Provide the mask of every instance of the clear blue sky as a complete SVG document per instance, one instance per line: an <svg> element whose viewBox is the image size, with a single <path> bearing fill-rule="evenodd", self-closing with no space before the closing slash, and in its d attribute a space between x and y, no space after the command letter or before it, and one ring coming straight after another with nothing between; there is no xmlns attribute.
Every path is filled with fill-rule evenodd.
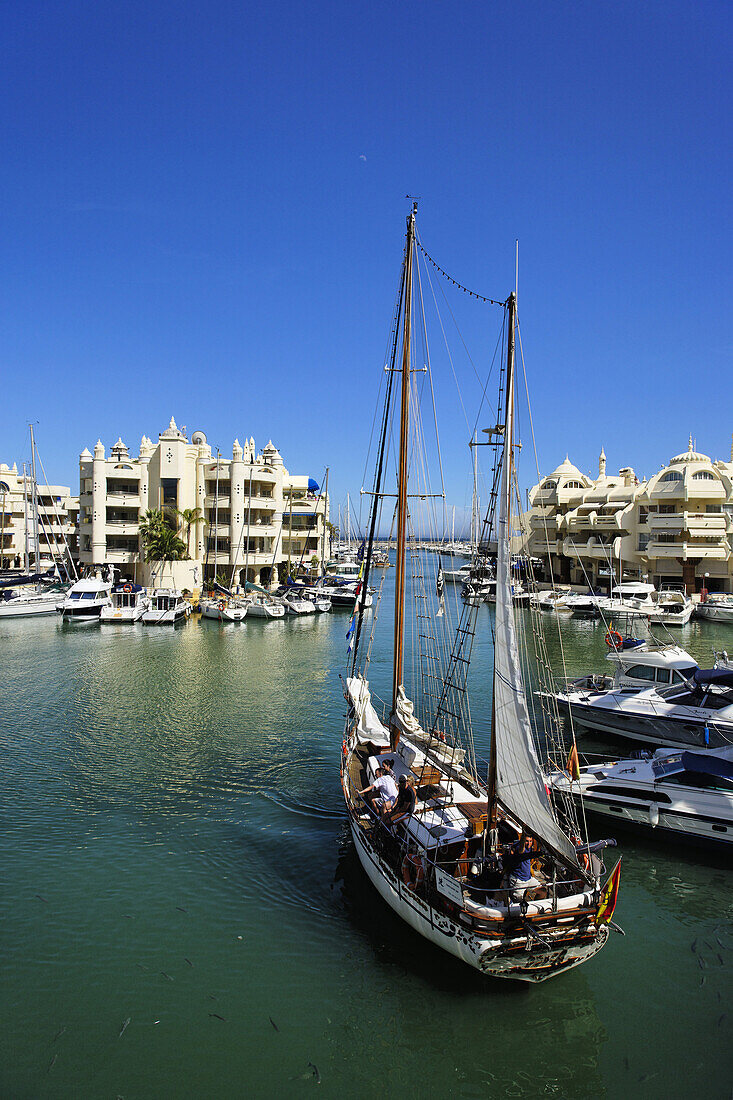
<svg viewBox="0 0 733 1100"><path fill-rule="evenodd" d="M26 420L36 420L42 456L51 478L77 486L79 450L122 436L135 450L144 431L155 438L171 417L228 451L235 435L278 444L290 469L318 477L331 465L334 503L359 489L398 275L408 192L421 196L420 231L426 247L457 279L501 298L512 288L514 238L520 238L520 310L542 469L548 471L568 453L581 468L595 470L601 443L612 468L628 463L649 476L694 434L701 451L728 458L733 427L731 353L731 8L729 3L449 3L301 3L33 2L4 3L0 12L1 261L0 342L4 380L0 417L0 461L28 457ZM460 508L470 495L466 434L454 390L447 464L448 491Z"/></svg>

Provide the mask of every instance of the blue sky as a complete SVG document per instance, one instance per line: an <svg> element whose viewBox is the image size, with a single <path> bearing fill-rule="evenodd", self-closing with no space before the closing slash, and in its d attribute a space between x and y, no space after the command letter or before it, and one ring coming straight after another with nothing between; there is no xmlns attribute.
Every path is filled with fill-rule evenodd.
<svg viewBox="0 0 733 1100"><path fill-rule="evenodd" d="M419 228L425 247L451 274L476 290L503 298L513 285L514 239L520 239L520 314L541 469L548 471L568 453L582 470L595 470L601 443L613 470L628 462L648 477L695 434L699 449L718 458L730 456L731 418L731 8L725 3L413 3L302 4L27 2L1 6L1 67L0 342L4 380L0 417L1 461L20 461L28 455L26 421L35 419L43 461L52 479L76 485L80 449L122 436L133 448L175 419L227 450L236 434L279 445L289 469L319 477L330 464L334 504L359 490L397 282L408 193L420 195ZM454 384L446 382L441 399L448 492L460 510L471 499L467 433ZM477 369L484 374L496 335L496 318L466 319ZM472 371L463 363L462 397L475 406L478 391Z"/></svg>

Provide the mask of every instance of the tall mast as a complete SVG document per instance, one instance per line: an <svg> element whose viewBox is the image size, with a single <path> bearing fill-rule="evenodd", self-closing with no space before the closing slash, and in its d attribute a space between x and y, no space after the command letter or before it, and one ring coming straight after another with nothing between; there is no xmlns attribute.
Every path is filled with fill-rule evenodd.
<svg viewBox="0 0 733 1100"><path fill-rule="evenodd" d="M38 490L36 476L36 465L35 444L33 424L30 422L31 460L33 503L33 532L35 551L35 571L40 574L40 542L39 519ZM37 586L40 591L40 582L37 582Z"/></svg>
<svg viewBox="0 0 733 1100"><path fill-rule="evenodd" d="M219 514L219 474L220 452L217 447L217 459L215 489L215 525L214 558L214 586L217 582L218 564L218 536Z"/></svg>
<svg viewBox="0 0 733 1100"><path fill-rule="evenodd" d="M323 497L323 528L321 554L320 573L325 574L325 567L326 528L328 505L328 490L329 468L330 467L326 466L325 475L325 481Z"/></svg>
<svg viewBox="0 0 733 1100"><path fill-rule="evenodd" d="M508 301L508 326L506 380L506 399L503 431L504 437L502 478L501 485L502 499L499 504L507 519L505 533L497 528L497 538L510 538L510 523L513 450L514 374L516 294L512 292ZM497 772L496 703L496 656L494 666L492 701L492 733L490 751L488 782L488 791L489 829L495 830L497 818L496 784ZM496 843L492 834L492 846Z"/></svg>
<svg viewBox="0 0 733 1100"><path fill-rule="evenodd" d="M29 575L30 569L29 546L28 509L28 487L27 468L26 463L23 463L23 482L24 504L24 565L25 573Z"/></svg>
<svg viewBox="0 0 733 1100"><path fill-rule="evenodd" d="M393 715L396 711L398 692L403 680L403 654L404 632L407 509L409 397L410 384L411 342L412 270L415 232L415 218L417 203L413 203L413 210L407 220L407 235L405 261L404 319L401 382L400 435L398 470L396 567L393 680ZM391 737L394 749L399 739L399 733L393 725Z"/></svg>

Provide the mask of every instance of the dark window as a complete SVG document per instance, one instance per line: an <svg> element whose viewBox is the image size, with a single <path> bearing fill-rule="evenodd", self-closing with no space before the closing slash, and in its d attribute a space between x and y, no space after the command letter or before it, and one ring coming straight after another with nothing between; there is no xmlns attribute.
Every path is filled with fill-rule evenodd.
<svg viewBox="0 0 733 1100"><path fill-rule="evenodd" d="M655 678L655 669L648 666L638 664L631 667L626 673L627 676L648 681L653 682Z"/></svg>
<svg viewBox="0 0 733 1100"><path fill-rule="evenodd" d="M160 488L161 501L160 502L162 507L177 507L178 503L178 479L167 478L161 479Z"/></svg>
<svg viewBox="0 0 733 1100"><path fill-rule="evenodd" d="M685 771L665 778L664 782L671 782L685 786L709 789L715 789L728 792L733 792L733 779L726 777L688 771Z"/></svg>
<svg viewBox="0 0 733 1100"><path fill-rule="evenodd" d="M652 790L637 789L615 784L605 783L598 788L598 795L605 794L612 794L616 796L630 797L638 800L642 800L671 803L670 797L665 794Z"/></svg>

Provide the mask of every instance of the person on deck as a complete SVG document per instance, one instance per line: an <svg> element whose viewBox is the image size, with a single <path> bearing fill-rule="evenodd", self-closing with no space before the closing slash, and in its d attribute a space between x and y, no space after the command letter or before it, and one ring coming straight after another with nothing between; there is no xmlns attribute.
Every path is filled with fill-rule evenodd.
<svg viewBox="0 0 733 1100"><path fill-rule="evenodd" d="M410 779L405 775L400 775L398 783L398 791L396 799L391 809L386 817L386 822L391 826L406 817L410 817L414 813L416 804L416 794Z"/></svg>
<svg viewBox="0 0 733 1100"><path fill-rule="evenodd" d="M380 767L376 772L376 777L373 783L359 793L372 811L382 818L388 813L396 799L398 794L397 786L392 775Z"/></svg>
<svg viewBox="0 0 733 1100"><path fill-rule="evenodd" d="M527 889L543 885L532 875L531 862L533 855L530 841L523 832L518 841L511 844L504 858L504 866L508 870L507 885L513 900L522 900Z"/></svg>

